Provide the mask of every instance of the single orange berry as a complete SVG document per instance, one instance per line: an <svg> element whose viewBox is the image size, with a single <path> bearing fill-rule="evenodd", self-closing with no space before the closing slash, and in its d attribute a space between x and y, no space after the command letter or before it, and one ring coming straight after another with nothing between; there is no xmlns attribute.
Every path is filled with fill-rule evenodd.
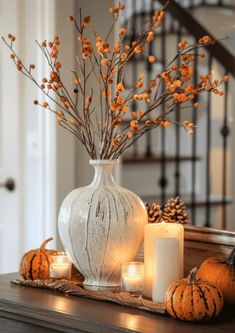
<svg viewBox="0 0 235 333"><path fill-rule="evenodd" d="M62 67L62 64L59 62L56 62L55 66L58 70L59 69Z"/></svg>
<svg viewBox="0 0 235 333"><path fill-rule="evenodd" d="M74 125L75 124L75 120L73 119L69 119L68 122L69 125Z"/></svg>
<svg viewBox="0 0 235 333"><path fill-rule="evenodd" d="M107 66L109 64L109 60L107 58L103 58L101 61L101 63L103 66Z"/></svg>
<svg viewBox="0 0 235 333"><path fill-rule="evenodd" d="M188 120L185 120L181 123L185 126L188 126L189 125L189 121Z"/></svg>
<svg viewBox="0 0 235 333"><path fill-rule="evenodd" d="M126 29L124 28L120 28L119 31L119 36L123 37L126 33Z"/></svg>
<svg viewBox="0 0 235 333"><path fill-rule="evenodd" d="M187 43L187 41L185 40L181 40L178 44L178 48L180 48L181 49L186 47Z"/></svg>
<svg viewBox="0 0 235 333"><path fill-rule="evenodd" d="M194 135L193 134L193 130L190 130L186 133L190 136Z"/></svg>
<svg viewBox="0 0 235 333"><path fill-rule="evenodd" d="M120 92L124 91L124 86L122 82L118 83L117 87L117 91Z"/></svg>
<svg viewBox="0 0 235 333"><path fill-rule="evenodd" d="M156 59L156 57L152 55L151 54L148 58L148 59L150 63L154 63Z"/></svg>
<svg viewBox="0 0 235 333"><path fill-rule="evenodd" d="M154 32L152 31L150 31L147 36L146 39L147 42L149 43L153 40L154 36Z"/></svg>
<svg viewBox="0 0 235 333"><path fill-rule="evenodd" d="M122 61L126 60L127 56L127 54L126 53L122 53L121 55L121 59Z"/></svg>
<svg viewBox="0 0 235 333"><path fill-rule="evenodd" d="M85 25L89 24L91 17L92 16L85 16L83 19L83 23L87 24Z"/></svg>
<svg viewBox="0 0 235 333"><path fill-rule="evenodd" d="M151 125L151 120L147 120L145 123L145 126L148 127Z"/></svg>
<svg viewBox="0 0 235 333"><path fill-rule="evenodd" d="M127 113L129 111L129 107L127 106L123 106L122 108L122 112Z"/></svg>
<svg viewBox="0 0 235 333"><path fill-rule="evenodd" d="M156 81L154 80L150 80L149 85L149 87L155 87L156 85Z"/></svg>

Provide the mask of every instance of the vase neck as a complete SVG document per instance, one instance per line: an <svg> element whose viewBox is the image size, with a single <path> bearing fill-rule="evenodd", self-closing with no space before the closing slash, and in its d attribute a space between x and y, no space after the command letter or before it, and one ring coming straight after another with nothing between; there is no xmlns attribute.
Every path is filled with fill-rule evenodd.
<svg viewBox="0 0 235 333"><path fill-rule="evenodd" d="M115 161L107 161L107 163L105 163L105 161L100 160L102 161L91 161L90 164L92 164L95 170L94 178L91 184L92 186L107 185L114 185L115 183L114 179L112 174L114 166L117 164Z"/></svg>

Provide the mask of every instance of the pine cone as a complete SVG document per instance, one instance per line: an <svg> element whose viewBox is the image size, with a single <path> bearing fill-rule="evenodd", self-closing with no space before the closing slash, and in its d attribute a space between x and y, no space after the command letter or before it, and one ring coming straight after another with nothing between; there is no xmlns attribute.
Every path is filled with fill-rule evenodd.
<svg viewBox="0 0 235 333"><path fill-rule="evenodd" d="M178 196L167 201L167 202L164 207L163 214L163 218L164 222L167 222L172 223L177 222L183 224L190 223L189 219L189 215L186 209L186 206L183 200Z"/></svg>
<svg viewBox="0 0 235 333"><path fill-rule="evenodd" d="M151 223L157 223L161 222L162 218L162 213L161 206L159 204L155 203L149 204L150 203L145 203L146 209L147 209L148 217L148 222Z"/></svg>

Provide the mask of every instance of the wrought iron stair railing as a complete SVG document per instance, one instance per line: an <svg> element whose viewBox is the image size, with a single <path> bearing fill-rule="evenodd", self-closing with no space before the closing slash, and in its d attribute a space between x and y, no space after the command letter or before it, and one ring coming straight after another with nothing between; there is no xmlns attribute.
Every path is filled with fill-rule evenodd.
<svg viewBox="0 0 235 333"><path fill-rule="evenodd" d="M228 1L220 0L213 0L215 1L207 0L177 0L178 3L182 6L187 8L191 10L201 8L209 8L213 10L214 9L220 9L235 10L235 4L231 0L229 4Z"/></svg>
<svg viewBox="0 0 235 333"><path fill-rule="evenodd" d="M160 155L154 157L153 150L153 145L152 134L150 131L147 137L145 147L145 154L141 156L138 152L138 146L136 143L134 147L133 155L128 154L124 159L124 164L136 162L141 163L148 162L160 164L161 175L157 182L160 187L160 201L165 202L167 198L167 191L168 181L166 171L168 163L175 163L175 169L174 175L175 181L175 187L173 195L181 195L180 181L182 174L182 164L189 160L191 164L191 188L190 201L187 197L187 201L191 208L191 216L193 225L197 223L196 211L197 203L196 183L198 178L196 163L202 159L198 154L198 135L197 130L192 139L190 155L182 154L182 142L180 133L180 129L176 126L175 133L175 155L168 156L166 152L166 136L165 129L161 129L161 150ZM211 168L212 132L213 128L212 119L212 103L210 94L208 95L206 103L206 119L205 150L205 195L203 199L200 199L200 206L205 205L205 226L212 227L211 214L211 208L215 203L222 208L222 222L221 227L225 229L227 226L227 205L231 204L231 200L228 196L227 183L228 158L227 153L230 130L228 115L228 105L229 83L226 81L224 92L223 119L220 128L220 134L222 138L222 167L221 176L222 182L221 197L213 201L211 193ZM175 36L176 39L175 44L177 50L177 45L180 39L186 35L195 42L204 35L211 35L195 18L188 9L193 9L203 6L209 6L218 7L224 6L224 1L214 1L214 3L206 1L170 1L166 11L170 14L167 23L163 24L161 30L157 36L160 41L161 54L158 58L159 65L164 68L167 56L167 38L172 38L169 36ZM218 40L214 45L207 47L208 58L207 69L210 73L215 60L219 63L222 70L222 75L229 75L235 77L235 59L232 53ZM162 0L142 1L143 9L136 11L136 1L134 0L132 4L133 15L128 20L131 26L131 35L126 37L134 41L136 33L137 20L144 22L157 6L166 4L169 0ZM136 58L133 63L132 74L132 81L136 82L138 61L144 61ZM197 84L201 64L196 61L195 65L194 84ZM151 78L152 64L148 64L145 69L148 77ZM198 116L197 112L192 112L192 122L197 124L198 120ZM180 107L175 114L175 120L180 122L181 118ZM225 8L229 10L235 10L235 6L226 5ZM149 3L148 9L145 9L145 2ZM149 49L149 54L154 53L154 49ZM133 105L133 109L136 110L136 105ZM185 8L181 5L185 3ZM125 1L130 3L131 0Z"/></svg>

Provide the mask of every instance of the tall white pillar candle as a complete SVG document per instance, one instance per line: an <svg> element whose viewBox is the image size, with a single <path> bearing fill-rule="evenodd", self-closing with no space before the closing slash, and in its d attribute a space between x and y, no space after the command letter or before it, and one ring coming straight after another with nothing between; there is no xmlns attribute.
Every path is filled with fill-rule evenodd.
<svg viewBox="0 0 235 333"><path fill-rule="evenodd" d="M156 238L154 242L153 270L153 282L152 297L153 301L160 303L164 302L166 291L170 284L175 281L180 279L180 247L179 240L175 238Z"/></svg>
<svg viewBox="0 0 235 333"><path fill-rule="evenodd" d="M147 224L145 227L144 250L144 267L145 271L144 294L145 296L151 298L152 296L153 267L154 263L153 261L154 249L154 240L157 238L175 238L179 240L180 256L180 278L184 277L183 276L183 262L184 240L184 229L181 224L173 223L167 223L161 222L163 223Z"/></svg>

